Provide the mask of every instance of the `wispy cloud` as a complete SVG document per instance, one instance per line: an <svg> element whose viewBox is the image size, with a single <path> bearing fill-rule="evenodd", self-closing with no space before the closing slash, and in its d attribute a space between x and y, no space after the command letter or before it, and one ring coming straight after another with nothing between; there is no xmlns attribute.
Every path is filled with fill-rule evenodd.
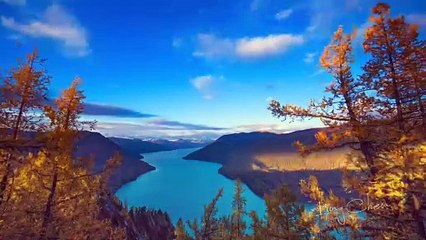
<svg viewBox="0 0 426 240"><path fill-rule="evenodd" d="M270 96L266 98L265 101L269 103L274 100L274 98Z"/></svg>
<svg viewBox="0 0 426 240"><path fill-rule="evenodd" d="M325 73L325 70L323 69L319 69L313 73L309 75L310 78L315 77L324 73Z"/></svg>
<svg viewBox="0 0 426 240"><path fill-rule="evenodd" d="M364 40L364 37L365 33L370 26L372 26L372 22L371 22L367 20L368 21L366 21L358 27L356 29L356 36L353 40L353 47L358 48L358 47L362 47L362 44Z"/></svg>
<svg viewBox="0 0 426 240"><path fill-rule="evenodd" d="M157 117L159 116L153 114L143 113L138 111L123 107L115 106L107 104L103 104L93 103L84 102L83 105L83 110L82 114L88 116L105 116L123 118L146 118ZM55 106L53 101L55 101L53 97L49 97L46 102L46 104L53 106Z"/></svg>
<svg viewBox="0 0 426 240"><path fill-rule="evenodd" d="M1 2L11 5L16 5L21 6L26 5L26 0L0 0L0 4Z"/></svg>
<svg viewBox="0 0 426 240"><path fill-rule="evenodd" d="M204 125L185 123L184 123L177 121L172 121L161 119L155 119L157 120L153 120L146 122L150 125L153 125L159 127L163 127L167 129L174 129L199 130L225 130L228 128L214 127Z"/></svg>
<svg viewBox="0 0 426 240"><path fill-rule="evenodd" d="M175 48L180 48L182 46L183 42L184 41L180 38L173 38L172 42L172 46Z"/></svg>
<svg viewBox="0 0 426 240"><path fill-rule="evenodd" d="M291 9L286 9L281 11L277 13L276 12L275 18L276 20L281 21L287 19L293 12L293 10Z"/></svg>
<svg viewBox="0 0 426 240"><path fill-rule="evenodd" d="M232 131L225 128L216 127L186 123L164 120L157 120L155 121L150 121L137 123L119 122L100 122L96 124L96 130L107 136L130 137L138 137L183 138L215 138Z"/></svg>
<svg viewBox="0 0 426 240"><path fill-rule="evenodd" d="M208 58L222 59L226 58L253 59L264 58L279 55L285 53L290 48L294 46L301 45L304 43L304 39L302 35L290 34L273 34L265 36L247 37L237 39L221 38L218 37L213 34L198 34L198 49L194 52L194 56Z"/></svg>
<svg viewBox="0 0 426 240"><path fill-rule="evenodd" d="M406 17L406 18L408 22L416 24L423 28L426 28L426 14L408 14Z"/></svg>
<svg viewBox="0 0 426 240"><path fill-rule="evenodd" d="M128 137L137 137L176 138L216 138L226 134L229 134L243 132L253 132L257 131L279 133L286 133L298 130L323 126L319 120L312 120L304 122L289 123L253 124L240 125L230 128L214 127L210 126L186 123L159 119L154 121L151 120L138 123L120 122L98 122L96 126L96 130L107 136Z"/></svg>
<svg viewBox="0 0 426 240"><path fill-rule="evenodd" d="M10 17L1 16L1 24L5 27L10 29L22 35L37 38L46 38L51 39L57 42L62 46L64 51L67 55L80 57L88 55L91 52L88 40L88 35L85 29L80 24L74 16L69 13L62 7L58 5L50 5L45 11L40 19L31 20L27 23L23 23L17 22L14 18Z"/></svg>
<svg viewBox="0 0 426 240"><path fill-rule="evenodd" d="M261 4L262 0L252 0L250 4L250 10L253 11L257 11L259 8Z"/></svg>
<svg viewBox="0 0 426 240"><path fill-rule="evenodd" d="M283 133L287 133L295 131L300 130L311 128L323 127L323 124L318 120L308 120L310 121L300 122L295 122L290 124L288 123L281 123L259 124L253 124L241 125L234 128L234 132L269 132L281 134Z"/></svg>
<svg viewBox="0 0 426 240"><path fill-rule="evenodd" d="M85 103L84 105L84 109L83 114L85 115L98 116L109 116L127 118L145 118L154 117L157 115L143 113L133 110L121 107L99 104L89 103Z"/></svg>
<svg viewBox="0 0 426 240"><path fill-rule="evenodd" d="M368 1L352 0L322 0L320 1L307 1L305 4L304 10L309 13L310 18L310 22L306 30L308 37L323 38L328 38L337 28L339 24L343 19L348 17L346 16L363 8L362 4L368 4Z"/></svg>
<svg viewBox="0 0 426 240"><path fill-rule="evenodd" d="M307 32L314 32L317 27L317 25L316 24L313 24L309 25L306 29Z"/></svg>
<svg viewBox="0 0 426 240"><path fill-rule="evenodd" d="M203 34L198 34L197 39L198 48L193 54L194 56L199 57L210 58L214 58L218 59L231 57L235 55L235 42L229 39L216 37L214 34L209 34L201 33Z"/></svg>
<svg viewBox="0 0 426 240"><path fill-rule="evenodd" d="M310 64L308 63L313 63L318 53L316 52L309 52L311 53L306 53L304 58L303 60L304 62Z"/></svg>
<svg viewBox="0 0 426 240"><path fill-rule="evenodd" d="M190 82L195 89L201 94L202 94L203 98L207 100L215 99L215 95L213 91L213 86L218 79L218 78L211 75L205 75L203 76L199 76L194 78L190 80Z"/></svg>

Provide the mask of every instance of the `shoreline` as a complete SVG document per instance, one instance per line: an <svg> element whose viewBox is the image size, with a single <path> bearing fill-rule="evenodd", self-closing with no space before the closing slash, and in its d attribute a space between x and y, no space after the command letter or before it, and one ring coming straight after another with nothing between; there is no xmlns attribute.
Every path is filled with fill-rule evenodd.
<svg viewBox="0 0 426 240"><path fill-rule="evenodd" d="M274 170L267 172L257 170L245 171L233 171L232 169L228 169L225 165L216 161L209 161L205 160L184 158L184 160L207 162L219 164L222 166L218 169L218 173L227 178L234 181L239 178L255 195L263 199L265 194L270 194L275 189L283 184L287 184L295 194L299 202L308 203L312 203L311 199L305 196L300 192L299 181L302 179L306 179L311 175L317 176L322 188L327 191L332 190L337 196L344 197L352 197L356 195L347 194L341 185L341 183L343 172L340 170L303 170L283 172Z"/></svg>

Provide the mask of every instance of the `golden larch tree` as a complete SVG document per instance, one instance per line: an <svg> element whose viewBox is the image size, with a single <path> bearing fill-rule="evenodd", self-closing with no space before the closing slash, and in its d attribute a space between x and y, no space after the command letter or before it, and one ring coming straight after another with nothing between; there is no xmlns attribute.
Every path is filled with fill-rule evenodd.
<svg viewBox="0 0 426 240"><path fill-rule="evenodd" d="M18 67L12 69L10 73L2 79L2 84L0 88L0 98L1 102L0 117L0 153L1 157L0 168L0 206L6 199L6 191L12 180L11 176L14 170L22 159L19 156L22 151L28 151L28 143L32 137L27 137L30 131L37 131L41 126L42 115L35 112L42 110L44 104L47 99L47 86L50 81L50 77L48 76L44 67L44 60L39 58L37 50L35 51L27 55L25 61L20 61Z"/></svg>

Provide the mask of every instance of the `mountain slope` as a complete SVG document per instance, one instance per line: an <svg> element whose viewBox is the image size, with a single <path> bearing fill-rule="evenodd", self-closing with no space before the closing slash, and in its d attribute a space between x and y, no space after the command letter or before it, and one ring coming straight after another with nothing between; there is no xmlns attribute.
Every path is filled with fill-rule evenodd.
<svg viewBox="0 0 426 240"><path fill-rule="evenodd" d="M311 145L315 143L315 134L321 129L309 129L286 134L278 134L263 132L242 133L226 135L205 147L187 155L184 159L191 160L198 160L219 163L223 165L219 170L220 173L232 179L240 178L244 182L259 196L269 193L276 188L285 183L289 185L298 196L299 200L308 200L300 194L298 185L300 180L306 178L310 175L316 175L325 189L332 189L337 194L341 196L346 195L341 187L341 180L342 174L339 169L345 165L346 161L346 156L350 149L348 148L337 149L332 151L325 151L312 154L304 158L297 153L297 149L292 144L297 140L307 145Z"/></svg>
<svg viewBox="0 0 426 240"><path fill-rule="evenodd" d="M111 158L117 152L122 156L122 164L114 171L109 183L109 187L113 192L118 189L122 185L135 179L142 174L155 169L156 168L140 160L142 157L138 154L131 153L124 150L111 140L96 132L91 132L83 131L80 135L76 144L75 153L75 157L92 157L94 163L94 167L93 171L96 172L102 170L107 160Z"/></svg>
<svg viewBox="0 0 426 240"><path fill-rule="evenodd" d="M277 134L264 132L239 133L235 134L225 135L205 147L194 152L186 156L184 159L201 160L220 163L224 165L224 168L235 168L235 171L245 171L251 168L253 163L256 163L254 156L264 154L273 154L296 153L297 149L292 144L297 140L298 140L306 144L312 144L316 141L314 135L320 129L309 129L286 134Z"/></svg>

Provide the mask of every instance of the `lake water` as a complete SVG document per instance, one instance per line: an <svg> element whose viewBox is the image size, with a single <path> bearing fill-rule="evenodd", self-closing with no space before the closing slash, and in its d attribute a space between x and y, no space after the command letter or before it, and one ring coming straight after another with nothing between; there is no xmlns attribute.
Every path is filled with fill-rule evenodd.
<svg viewBox="0 0 426 240"><path fill-rule="evenodd" d="M198 148L195 148L144 154L144 160L157 168L155 170L140 176L134 181L126 184L116 192L116 196L123 202L127 202L129 207L136 206L138 207L145 206L149 208L160 209L167 212L175 225L180 217L186 222L186 220L200 219L203 213L205 204L209 204L220 188L223 188L223 196L218 202L218 216L228 215L232 213L232 205L235 183L217 172L221 165L214 163L181 159ZM244 191L243 195L247 201L246 209L247 213L253 210L257 212L260 217L264 216L266 207L263 199L254 194L247 186L243 184ZM309 210L313 209L315 205L309 204L304 204L305 208ZM337 239L345 239L344 237L334 234ZM250 223L250 218L246 216L247 223Z"/></svg>
<svg viewBox="0 0 426 240"><path fill-rule="evenodd" d="M144 154L144 161L156 167L156 170L143 175L136 180L125 185L116 192L116 196L122 201L127 203L129 207L134 206L145 206L149 208L159 209L168 212L174 224L181 217L184 221L202 217L204 206L210 202L216 194L220 188L223 188L223 196L219 201L217 206L219 210L218 216L232 213L232 202L235 182L228 179L217 172L221 165L213 163L181 159L197 149L181 149L179 150ZM247 201L246 210L249 211L253 210L257 211L259 215L263 216L265 209L264 200L255 195L248 187L244 185L244 196Z"/></svg>

